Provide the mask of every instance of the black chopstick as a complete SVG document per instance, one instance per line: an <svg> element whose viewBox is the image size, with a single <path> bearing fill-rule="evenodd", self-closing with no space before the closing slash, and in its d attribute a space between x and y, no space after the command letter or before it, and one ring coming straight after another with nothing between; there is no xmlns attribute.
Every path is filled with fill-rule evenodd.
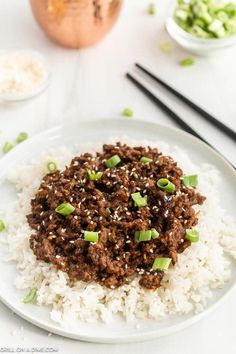
<svg viewBox="0 0 236 354"><path fill-rule="evenodd" d="M236 141L236 132L214 117L209 113L204 110L196 104L172 87L145 68L139 64L135 62L135 66L147 75L164 87L170 92L184 102L198 113L208 121L218 128L235 141Z"/></svg>
<svg viewBox="0 0 236 354"><path fill-rule="evenodd" d="M165 104L155 95L150 91L142 84L130 74L128 72L126 75L129 80L137 87L153 102L163 111L176 123L178 124L181 129L191 134L199 139L205 143L220 154L235 170L235 166L230 162L218 151L208 142L192 128L173 111Z"/></svg>

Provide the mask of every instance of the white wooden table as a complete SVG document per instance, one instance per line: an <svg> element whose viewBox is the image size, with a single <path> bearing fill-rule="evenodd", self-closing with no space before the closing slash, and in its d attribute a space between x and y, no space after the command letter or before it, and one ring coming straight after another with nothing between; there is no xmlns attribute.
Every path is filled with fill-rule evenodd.
<svg viewBox="0 0 236 354"><path fill-rule="evenodd" d="M41 51L50 63L52 75L51 85L47 91L37 98L20 104L0 106L0 146L5 141L14 139L20 131L27 131L31 136L45 129L68 121L119 116L124 107L132 107L136 113L134 119L142 119L172 125L173 123L126 80L123 73L131 69L135 60L146 65L162 77L231 127L236 128L236 110L235 99L236 77L236 47L214 57L206 59L196 57L196 64L188 68L179 67L178 61L190 55L173 44L173 52L170 56L160 51L159 42L169 40L164 30L164 19L168 11L169 0L156 0L158 12L156 16L149 16L146 11L149 0L127 0L120 19L113 31L99 44L86 50L72 51L63 49L48 41L35 23L30 11L27 0L7 0L0 3L0 37L1 49L10 48L32 48ZM228 298L224 304L208 317L192 327L177 334L150 342L114 345L100 345L78 342L54 335L48 338L48 333L26 322L13 313L0 303L0 348L19 347L27 349L33 347L58 349L59 354L87 353L105 354L126 353L205 354L236 353L235 318L236 313L235 290ZM236 165L236 146L233 142L188 109L182 106L169 94L159 87L156 91L161 98L173 108L213 145Z"/></svg>

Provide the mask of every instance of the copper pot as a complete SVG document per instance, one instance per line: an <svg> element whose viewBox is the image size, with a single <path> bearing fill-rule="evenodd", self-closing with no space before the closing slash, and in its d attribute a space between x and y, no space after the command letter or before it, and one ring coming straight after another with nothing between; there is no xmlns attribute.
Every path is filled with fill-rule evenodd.
<svg viewBox="0 0 236 354"><path fill-rule="evenodd" d="M118 16L121 8L122 0L30 0L33 13L40 26L50 38L64 47L75 48L85 47L93 44L100 40L112 27Z"/></svg>

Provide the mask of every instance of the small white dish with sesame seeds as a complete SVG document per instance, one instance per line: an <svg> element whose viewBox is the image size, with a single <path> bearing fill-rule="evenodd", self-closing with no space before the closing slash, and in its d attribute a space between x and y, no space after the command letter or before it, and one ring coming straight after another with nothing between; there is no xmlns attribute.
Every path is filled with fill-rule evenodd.
<svg viewBox="0 0 236 354"><path fill-rule="evenodd" d="M0 50L0 102L15 102L27 100L43 92L48 87L50 80L50 74L47 62L42 54L32 49L13 49L9 50Z"/></svg>

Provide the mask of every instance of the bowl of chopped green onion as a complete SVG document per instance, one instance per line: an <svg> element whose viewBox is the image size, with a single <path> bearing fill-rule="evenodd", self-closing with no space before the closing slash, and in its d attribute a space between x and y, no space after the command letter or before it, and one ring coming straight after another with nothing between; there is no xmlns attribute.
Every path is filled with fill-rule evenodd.
<svg viewBox="0 0 236 354"><path fill-rule="evenodd" d="M174 9L172 8L171 16L167 17L166 26L167 30L171 37L180 45L189 51L199 55L209 55L219 50L236 44L236 4L235 0L230 2L227 0L177 0L174 5Z"/></svg>

